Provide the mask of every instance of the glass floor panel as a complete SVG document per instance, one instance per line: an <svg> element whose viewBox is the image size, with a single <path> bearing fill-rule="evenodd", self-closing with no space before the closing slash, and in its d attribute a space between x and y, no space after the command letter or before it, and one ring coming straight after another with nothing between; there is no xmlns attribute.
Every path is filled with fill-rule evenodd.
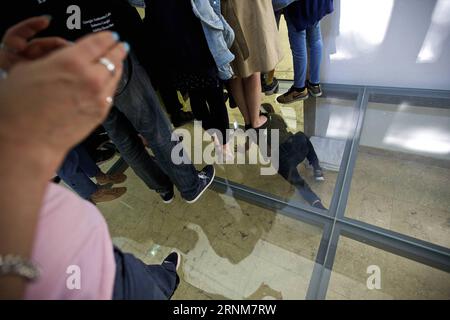
<svg viewBox="0 0 450 320"><path fill-rule="evenodd" d="M347 217L355 219L445 247L450 248L450 103L450 99L433 100L429 98L416 99L409 97L378 95L370 97L363 128L356 165L354 171L346 213Z"/></svg>
<svg viewBox="0 0 450 320"><path fill-rule="evenodd" d="M340 237L330 281L326 298L333 300L350 299L354 300L403 299L450 299L450 274L367 245L345 237ZM377 283L374 278L369 277L380 275L379 289L376 288Z"/></svg>
<svg viewBox="0 0 450 320"><path fill-rule="evenodd" d="M158 195L148 189L130 169L126 171L128 192L119 200L98 205L109 225L114 244L123 250L134 254L148 264L159 264L171 251L176 250L183 254L183 262L180 268L181 284L175 295L174 299L305 299L322 233L321 228L303 223L280 214L235 199L229 195L207 190L201 201L191 205L184 202L178 194L172 204L164 204Z"/></svg>
<svg viewBox="0 0 450 320"><path fill-rule="evenodd" d="M109 225L115 244L127 252L132 252L147 263L159 263L173 248L182 253L181 284L174 298L179 299L306 299L450 299L450 204L449 181L450 93L441 91L324 85L325 96L286 106L277 105L274 95L265 98L283 118L292 132L304 131L308 136L343 141L341 157L336 170L325 169L325 182L315 182L309 169L302 164L298 168L302 176L330 210L326 212L309 207L295 189L279 176L260 176L261 165L215 164L218 180L197 204L187 205L178 195L172 204L166 205L127 168L127 194L114 202L98 205ZM381 272L381 289L368 290L368 266L378 266ZM231 125L244 125L238 109L229 109ZM105 170L120 171L128 166L120 161L110 168L111 162L101 167ZM291 82L283 81L280 93L289 88ZM189 134L194 130L191 124L183 127ZM188 153L192 154L192 147L183 139ZM203 147L212 143L206 138ZM198 163L200 169L205 163Z"/></svg>

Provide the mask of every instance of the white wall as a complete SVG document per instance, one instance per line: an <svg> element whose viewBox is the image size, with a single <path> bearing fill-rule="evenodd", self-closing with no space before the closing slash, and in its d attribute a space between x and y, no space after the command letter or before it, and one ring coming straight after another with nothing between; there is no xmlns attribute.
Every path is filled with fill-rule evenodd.
<svg viewBox="0 0 450 320"><path fill-rule="evenodd" d="M324 39L324 54L322 66L322 82L333 83L435 89L445 89L450 90L450 0L335 0L336 11L331 15L325 18L322 23L322 31Z"/></svg>

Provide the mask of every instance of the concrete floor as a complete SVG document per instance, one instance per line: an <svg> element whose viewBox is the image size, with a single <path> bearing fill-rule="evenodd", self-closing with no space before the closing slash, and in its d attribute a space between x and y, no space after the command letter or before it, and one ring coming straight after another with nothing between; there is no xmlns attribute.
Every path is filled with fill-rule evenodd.
<svg viewBox="0 0 450 320"><path fill-rule="evenodd" d="M178 196L172 204L165 205L155 193L147 189L131 170L126 170L128 193L119 200L98 205L107 220L115 244L125 251L133 253L147 263L160 263L173 249L182 253L181 284L174 299L305 299L322 233L322 229L286 217L278 213L236 200L230 195L208 191L198 203L189 206ZM355 169L346 216L450 248L450 169L414 161L403 161L387 156L360 151ZM428 267L341 236L339 243L328 292L327 299L409 299L450 298L450 274ZM215 166L219 176L295 202L304 202L291 186L279 176L259 176L259 165ZM305 179L328 207L334 191L337 172L325 171L326 181L321 183L314 181L309 171L302 165L298 168ZM263 98L273 104L277 112L283 115L292 131L303 130L303 104L298 103L283 107L276 104L274 96ZM286 56L277 69L277 77L281 79L293 79L293 71L285 23L281 22L282 43ZM366 285L367 269L372 264L380 267L382 278L381 290L369 290ZM242 118L236 109L230 111L230 122L242 123Z"/></svg>

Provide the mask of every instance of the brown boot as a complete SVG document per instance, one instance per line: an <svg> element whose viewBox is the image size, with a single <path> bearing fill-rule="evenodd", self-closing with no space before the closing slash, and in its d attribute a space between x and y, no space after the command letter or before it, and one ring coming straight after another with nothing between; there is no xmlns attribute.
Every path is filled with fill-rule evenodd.
<svg viewBox="0 0 450 320"><path fill-rule="evenodd" d="M287 92L277 98L277 101L281 104L288 104L293 103L297 101L305 100L310 97L309 96L308 89L306 88L302 90L298 91L295 87L291 87Z"/></svg>
<svg viewBox="0 0 450 320"><path fill-rule="evenodd" d="M101 185L110 184L110 183L115 184L119 184L124 182L127 178L127 177L125 174L121 173L118 173L114 174L110 174L112 175L106 174L101 174L98 176L96 178L97 183Z"/></svg>
<svg viewBox="0 0 450 320"><path fill-rule="evenodd" d="M98 189L91 197L91 201L95 203L106 202L114 200L120 197L127 192L127 188L123 187L118 187L120 188L102 189Z"/></svg>

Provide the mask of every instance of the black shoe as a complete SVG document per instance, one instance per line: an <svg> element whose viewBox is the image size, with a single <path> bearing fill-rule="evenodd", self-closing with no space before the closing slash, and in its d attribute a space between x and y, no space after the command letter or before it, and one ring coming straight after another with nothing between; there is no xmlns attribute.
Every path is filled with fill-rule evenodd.
<svg viewBox="0 0 450 320"><path fill-rule="evenodd" d="M61 178L59 176L55 176L55 177L51 179L51 183L52 182L56 184L59 184L61 182Z"/></svg>
<svg viewBox="0 0 450 320"><path fill-rule="evenodd" d="M314 177L316 181L323 181L325 180L322 168L319 166L315 166L313 169L313 171Z"/></svg>
<svg viewBox="0 0 450 320"><path fill-rule="evenodd" d="M315 201L312 205L312 207L318 208L323 210L327 210L327 208L323 206L323 205L320 200Z"/></svg>
<svg viewBox="0 0 450 320"><path fill-rule="evenodd" d="M166 193L161 193L160 195L164 203L169 204L172 202L173 202L175 195L173 190Z"/></svg>
<svg viewBox="0 0 450 320"><path fill-rule="evenodd" d="M262 113L275 113L274 107L269 103L264 103L261 105L261 109Z"/></svg>
<svg viewBox="0 0 450 320"><path fill-rule="evenodd" d="M320 83L318 84L312 84L311 82L307 81L307 87L309 94L315 97L319 97L323 94Z"/></svg>
<svg viewBox="0 0 450 320"><path fill-rule="evenodd" d="M174 126L175 127L179 127L194 120L194 116L193 116L192 112L188 112L180 111L173 115L171 115L171 121Z"/></svg>
<svg viewBox="0 0 450 320"><path fill-rule="evenodd" d="M272 95L278 93L279 91L279 83L277 79L277 78L274 77L272 83L270 84L263 84L262 88L262 92L264 92L266 96Z"/></svg>
<svg viewBox="0 0 450 320"><path fill-rule="evenodd" d="M170 255L165 258L162 264L165 265L163 264L169 263L173 264L176 268L176 270L178 270L181 263L181 256L176 252L172 252Z"/></svg>
<svg viewBox="0 0 450 320"><path fill-rule="evenodd" d="M203 170L198 173L199 182L200 184L200 188L196 195L193 196L192 199L185 199L187 203L192 204L196 202L203 194L206 191L213 181L215 177L215 169L213 165L208 165L203 168Z"/></svg>
<svg viewBox="0 0 450 320"><path fill-rule="evenodd" d="M115 148L108 147L104 147L101 149L97 149L94 154L93 156L95 160L96 164L100 165L101 164L106 162L110 160L115 156L116 152Z"/></svg>

